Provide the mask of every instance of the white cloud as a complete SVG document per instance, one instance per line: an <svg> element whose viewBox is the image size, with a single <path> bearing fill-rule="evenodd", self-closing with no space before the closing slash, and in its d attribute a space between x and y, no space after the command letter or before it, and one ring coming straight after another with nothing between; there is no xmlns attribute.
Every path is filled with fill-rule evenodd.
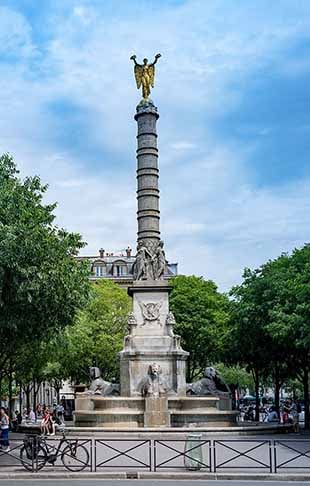
<svg viewBox="0 0 310 486"><path fill-rule="evenodd" d="M31 40L31 27L20 13L5 6L0 6L0 21L1 25L0 34L0 56L5 59L12 56L19 56L19 60L34 54L34 46Z"/></svg>
<svg viewBox="0 0 310 486"><path fill-rule="evenodd" d="M196 144L190 142L184 141L178 141L180 142L175 142L171 144L171 148L178 151L184 151L196 148Z"/></svg>

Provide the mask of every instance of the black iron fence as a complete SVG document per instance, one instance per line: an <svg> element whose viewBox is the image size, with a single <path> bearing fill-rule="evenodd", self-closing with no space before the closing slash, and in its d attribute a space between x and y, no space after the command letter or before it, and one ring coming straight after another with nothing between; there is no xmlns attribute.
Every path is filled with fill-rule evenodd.
<svg viewBox="0 0 310 486"><path fill-rule="evenodd" d="M182 439L154 439L100 438L78 438L27 436L22 440L11 440L10 450L0 449L0 471L28 471L32 473L40 471L56 471L61 469L77 473L108 471L124 471L130 473L142 471L197 471L210 473L227 472L243 472L270 473L275 474L279 472L305 472L310 471L310 440L294 439L277 440L243 439L211 440L192 435Z"/></svg>
<svg viewBox="0 0 310 486"><path fill-rule="evenodd" d="M173 470L186 469L194 471L197 470L211 472L211 440L202 440L191 437L188 439L154 440L154 471L165 469Z"/></svg>
<svg viewBox="0 0 310 486"><path fill-rule="evenodd" d="M106 469L131 470L152 470L152 453L151 440L119 439L94 439L94 452L95 456L94 465L94 470L97 471L104 468Z"/></svg>
<svg viewBox="0 0 310 486"><path fill-rule="evenodd" d="M214 456L214 460L213 462L215 471L226 470L252 470L261 471L263 470L272 473L272 459L271 440L263 440L249 439L247 440L214 440L213 446Z"/></svg>

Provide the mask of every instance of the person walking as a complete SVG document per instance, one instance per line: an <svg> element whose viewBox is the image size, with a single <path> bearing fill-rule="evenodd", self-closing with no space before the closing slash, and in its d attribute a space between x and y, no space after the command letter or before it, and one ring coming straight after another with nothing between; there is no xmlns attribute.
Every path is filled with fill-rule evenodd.
<svg viewBox="0 0 310 486"><path fill-rule="evenodd" d="M57 421L58 425L62 425L61 426L65 425L64 422L64 407L61 403L57 405L56 409L57 417Z"/></svg>
<svg viewBox="0 0 310 486"><path fill-rule="evenodd" d="M9 440L9 416L8 416L4 407L0 407L0 421L1 437L1 441L0 446L5 452L9 452L10 451Z"/></svg>

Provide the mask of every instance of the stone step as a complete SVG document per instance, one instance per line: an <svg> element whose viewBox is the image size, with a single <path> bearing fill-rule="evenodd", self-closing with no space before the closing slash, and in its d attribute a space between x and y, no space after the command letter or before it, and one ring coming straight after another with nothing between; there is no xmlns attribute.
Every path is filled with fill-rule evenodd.
<svg viewBox="0 0 310 486"><path fill-rule="evenodd" d="M236 418L236 412L231 411L211 410L196 410L191 413L190 411L171 411L171 427L179 427L190 426L191 424L195 424L199 426L218 426L219 424L222 426L231 426L235 422Z"/></svg>
<svg viewBox="0 0 310 486"><path fill-rule="evenodd" d="M144 411L145 406L143 397L135 397L92 397L91 399L94 404L94 408L99 411L100 410L109 410L111 414L116 410L122 410L122 409L138 411Z"/></svg>
<svg viewBox="0 0 310 486"><path fill-rule="evenodd" d="M211 409L219 409L219 398L215 397L185 397L183 398L169 398L169 409L182 410Z"/></svg>
<svg viewBox="0 0 310 486"><path fill-rule="evenodd" d="M143 427L144 421L144 412L139 412L128 410L125 411L121 410L110 412L100 410L92 411L76 410L74 413L75 421L75 425L82 427L91 427L95 425L109 428L110 427L126 427L130 428L135 427Z"/></svg>

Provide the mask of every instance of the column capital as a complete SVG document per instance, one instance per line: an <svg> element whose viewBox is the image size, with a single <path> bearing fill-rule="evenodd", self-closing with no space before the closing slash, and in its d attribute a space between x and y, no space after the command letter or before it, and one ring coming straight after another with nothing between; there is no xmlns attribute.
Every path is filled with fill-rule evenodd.
<svg viewBox="0 0 310 486"><path fill-rule="evenodd" d="M141 102L137 105L136 110L135 120L136 120L141 116L147 114L151 114L155 115L157 120L159 117L158 110L151 99L147 100L141 100Z"/></svg>

